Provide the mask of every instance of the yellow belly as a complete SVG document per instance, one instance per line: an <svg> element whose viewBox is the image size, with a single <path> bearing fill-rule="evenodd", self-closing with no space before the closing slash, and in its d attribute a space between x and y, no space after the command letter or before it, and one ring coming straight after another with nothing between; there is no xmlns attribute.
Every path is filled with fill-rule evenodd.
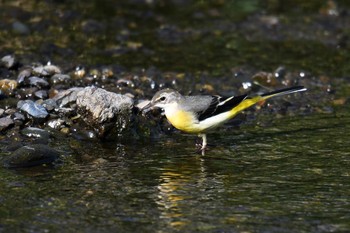
<svg viewBox="0 0 350 233"><path fill-rule="evenodd" d="M196 126L197 120L193 115L187 112L182 110L179 110L175 112L177 113L170 114L166 114L166 116L169 122L176 128L182 131L189 133L200 133L201 131L201 129L200 128Z"/></svg>

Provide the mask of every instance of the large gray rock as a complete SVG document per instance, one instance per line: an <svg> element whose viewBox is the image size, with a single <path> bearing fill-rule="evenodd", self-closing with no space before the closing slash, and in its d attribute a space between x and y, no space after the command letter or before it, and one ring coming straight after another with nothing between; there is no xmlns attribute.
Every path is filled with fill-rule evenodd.
<svg viewBox="0 0 350 233"><path fill-rule="evenodd" d="M77 93L77 97L76 102L79 112L84 120L88 125L92 126L97 133L99 137L103 137L112 131L120 133L124 130L130 121L131 116L131 112L133 105L133 99L125 95L118 94L111 92L109 92L103 89L94 87L87 87Z"/></svg>

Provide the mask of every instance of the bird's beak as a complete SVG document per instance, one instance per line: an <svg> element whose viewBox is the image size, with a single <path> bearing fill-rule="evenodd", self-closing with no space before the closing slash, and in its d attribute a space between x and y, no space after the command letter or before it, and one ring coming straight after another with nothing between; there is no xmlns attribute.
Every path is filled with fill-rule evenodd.
<svg viewBox="0 0 350 233"><path fill-rule="evenodd" d="M153 105L151 101L144 101L140 107L141 112L142 111L146 111L150 109L152 106L153 108Z"/></svg>

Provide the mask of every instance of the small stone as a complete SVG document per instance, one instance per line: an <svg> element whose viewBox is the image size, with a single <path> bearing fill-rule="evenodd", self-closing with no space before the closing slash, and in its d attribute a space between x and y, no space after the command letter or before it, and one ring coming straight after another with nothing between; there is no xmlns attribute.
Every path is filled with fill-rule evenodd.
<svg viewBox="0 0 350 233"><path fill-rule="evenodd" d="M0 118L0 131L2 131L8 128L13 125L14 125L14 121L11 118L7 117L4 117Z"/></svg>
<svg viewBox="0 0 350 233"><path fill-rule="evenodd" d="M17 88L17 81L15 80L6 79L2 79L1 81L0 79L0 90L5 93L9 93L13 91L13 90Z"/></svg>
<svg viewBox="0 0 350 233"><path fill-rule="evenodd" d="M49 121L45 124L54 129L59 129L64 125L65 121L61 119L54 119Z"/></svg>
<svg viewBox="0 0 350 233"><path fill-rule="evenodd" d="M69 75L63 74L57 74L53 75L50 79L50 81L52 85L63 84L68 84L70 82L71 78Z"/></svg>
<svg viewBox="0 0 350 233"><path fill-rule="evenodd" d="M43 101L42 106L45 108L49 111L51 111L58 107L58 106L55 100L51 99L47 99Z"/></svg>
<svg viewBox="0 0 350 233"><path fill-rule="evenodd" d="M3 59L2 57L0 61L2 65L9 69L15 66L15 57L12 55L7 55L3 57Z"/></svg>
<svg viewBox="0 0 350 233"><path fill-rule="evenodd" d="M43 106L36 103L30 100L23 100L18 102L17 107L18 108L23 111L35 118L45 118L48 116L48 112L46 110Z"/></svg>
<svg viewBox="0 0 350 233"><path fill-rule="evenodd" d="M33 86L41 87L45 87L49 86L49 83L45 80L41 78L34 76L33 76L29 78L29 84Z"/></svg>
<svg viewBox="0 0 350 233"><path fill-rule="evenodd" d="M24 82L25 82L25 80L31 76L32 70L31 68L26 68L19 72L17 79L17 82L20 84Z"/></svg>
<svg viewBox="0 0 350 233"><path fill-rule="evenodd" d="M48 97L48 92L45 90L41 90L34 92L34 96L40 99L47 99Z"/></svg>
<svg viewBox="0 0 350 233"><path fill-rule="evenodd" d="M36 166L53 163L55 161L59 158L59 153L55 150L48 146L40 144L36 144L32 145L24 146L14 151L9 157L4 160L4 167L9 168L20 168Z"/></svg>
<svg viewBox="0 0 350 233"><path fill-rule="evenodd" d="M24 121L25 120L25 116L22 114L18 112L15 112L13 115L13 120L18 121Z"/></svg>
<svg viewBox="0 0 350 233"><path fill-rule="evenodd" d="M59 67L52 65L47 65L43 66L39 66L33 69L33 73L40 76L51 76L55 74L59 74L61 73L61 69Z"/></svg>

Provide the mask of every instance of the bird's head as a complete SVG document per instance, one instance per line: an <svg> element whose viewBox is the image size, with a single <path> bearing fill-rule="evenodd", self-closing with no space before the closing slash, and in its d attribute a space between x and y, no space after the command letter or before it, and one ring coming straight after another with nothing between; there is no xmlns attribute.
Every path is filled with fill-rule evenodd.
<svg viewBox="0 0 350 233"><path fill-rule="evenodd" d="M165 109L166 108L170 106L172 106L180 101L183 97L180 93L172 89L167 88L159 91L155 94L149 104L148 104L142 108L142 110L149 109L147 108L157 107Z"/></svg>

